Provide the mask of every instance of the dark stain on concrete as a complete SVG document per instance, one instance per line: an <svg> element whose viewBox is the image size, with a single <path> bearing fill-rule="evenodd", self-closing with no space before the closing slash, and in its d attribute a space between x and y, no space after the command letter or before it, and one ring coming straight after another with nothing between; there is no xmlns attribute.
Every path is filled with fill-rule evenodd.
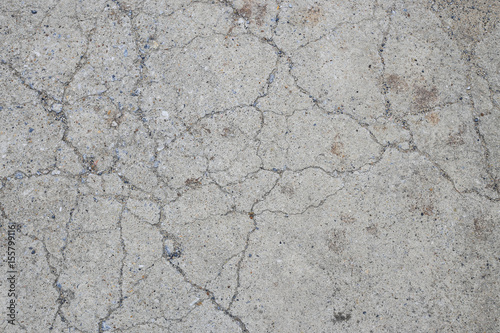
<svg viewBox="0 0 500 333"><path fill-rule="evenodd" d="M478 239L482 240L486 240L494 228L494 223L492 220L487 218L483 216L480 217L476 218L475 218L473 222L473 224L474 236Z"/></svg>
<svg viewBox="0 0 500 333"><path fill-rule="evenodd" d="M465 124L461 124L459 127L458 132L450 134L447 141L447 144L451 146L460 146L465 144L465 142L463 138L464 133L466 132L466 128Z"/></svg>
<svg viewBox="0 0 500 333"><path fill-rule="evenodd" d="M428 88L421 86L415 86L413 93L415 105L418 111L423 111L427 110L432 107L437 100L438 96L438 91L436 87Z"/></svg>
<svg viewBox="0 0 500 333"><path fill-rule="evenodd" d="M386 84L389 89L398 93L408 90L408 86L404 79L400 76L395 74L390 74L386 79Z"/></svg>
<svg viewBox="0 0 500 333"><path fill-rule="evenodd" d="M346 245L346 239L345 230L335 229L328 234L327 243L329 250L330 250L338 254L340 254L343 252Z"/></svg>
<svg viewBox="0 0 500 333"><path fill-rule="evenodd" d="M338 313L334 313L334 322L338 322L347 321L351 319L351 314L349 313L336 312Z"/></svg>
<svg viewBox="0 0 500 333"><path fill-rule="evenodd" d="M249 0L245 0L243 6L237 10L237 14L251 22L255 22L259 26L263 26L265 16L267 12L267 4L263 4L255 3L255 1Z"/></svg>

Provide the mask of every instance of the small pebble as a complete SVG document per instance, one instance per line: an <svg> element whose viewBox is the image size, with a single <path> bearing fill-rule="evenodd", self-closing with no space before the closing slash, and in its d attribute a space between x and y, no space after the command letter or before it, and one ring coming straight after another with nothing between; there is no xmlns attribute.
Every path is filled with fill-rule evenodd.
<svg viewBox="0 0 500 333"><path fill-rule="evenodd" d="M57 112L55 113L60 113L62 110L62 104L56 103L52 105L52 111Z"/></svg>

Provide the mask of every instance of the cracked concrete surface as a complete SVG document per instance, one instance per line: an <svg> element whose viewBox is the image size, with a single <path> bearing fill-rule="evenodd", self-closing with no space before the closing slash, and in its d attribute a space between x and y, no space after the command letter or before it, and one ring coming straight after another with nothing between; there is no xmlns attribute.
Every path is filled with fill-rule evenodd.
<svg viewBox="0 0 500 333"><path fill-rule="evenodd" d="M0 332L499 332L500 309L500 2L492 0L431 1L189 0L34 0L22 2L7 0L0 2L0 246L1 253ZM9 296L9 254L15 249L15 298ZM7 304L15 299L15 325L9 322ZM9 243L10 226L16 226L15 243Z"/></svg>

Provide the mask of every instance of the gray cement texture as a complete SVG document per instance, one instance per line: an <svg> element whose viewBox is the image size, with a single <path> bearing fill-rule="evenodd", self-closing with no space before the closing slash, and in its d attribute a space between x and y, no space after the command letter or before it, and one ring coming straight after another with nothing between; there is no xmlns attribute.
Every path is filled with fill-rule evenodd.
<svg viewBox="0 0 500 333"><path fill-rule="evenodd" d="M293 333L298 332L500 332L500 2L496 0L442 1L410 0L191 0L1 0L0 9L0 333L68 332L91 333L208 332Z"/></svg>

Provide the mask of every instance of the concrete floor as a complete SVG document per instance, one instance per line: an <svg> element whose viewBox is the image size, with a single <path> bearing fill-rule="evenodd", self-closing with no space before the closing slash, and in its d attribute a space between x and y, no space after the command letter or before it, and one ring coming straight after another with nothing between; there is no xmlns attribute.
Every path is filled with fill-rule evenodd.
<svg viewBox="0 0 500 333"><path fill-rule="evenodd" d="M440 1L269 0L201 1L165 0L6 0L0 1L0 263L0 332L284 332L500 332L500 2L496 0Z"/></svg>

